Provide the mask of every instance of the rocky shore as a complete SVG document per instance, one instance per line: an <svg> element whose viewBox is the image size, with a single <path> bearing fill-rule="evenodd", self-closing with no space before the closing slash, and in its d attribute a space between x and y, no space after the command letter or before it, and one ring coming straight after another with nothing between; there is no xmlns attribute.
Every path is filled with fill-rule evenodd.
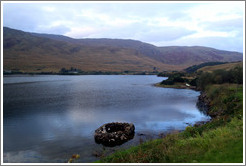
<svg viewBox="0 0 246 166"><path fill-rule="evenodd" d="M211 101L210 100L205 92L201 92L200 96L198 97L197 106L199 109L200 110L205 114L210 116L209 114L209 110Z"/></svg>
<svg viewBox="0 0 246 166"><path fill-rule="evenodd" d="M211 101L208 96L207 93L202 91L199 97L198 96L197 106L199 109L200 110L205 114L211 117L212 119L218 117L223 114L224 111L223 110L219 111L212 111L211 107L212 107Z"/></svg>

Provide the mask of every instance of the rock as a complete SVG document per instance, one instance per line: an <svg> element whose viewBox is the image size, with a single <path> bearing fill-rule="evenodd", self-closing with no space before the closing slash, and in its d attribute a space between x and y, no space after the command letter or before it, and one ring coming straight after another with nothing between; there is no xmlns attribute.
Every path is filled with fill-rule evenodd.
<svg viewBox="0 0 246 166"><path fill-rule="evenodd" d="M120 145L126 142L134 137L135 130L135 126L131 123L124 123L115 122L111 123L108 123L103 125L96 130L94 136L96 143L102 144L106 146L113 146Z"/></svg>
<svg viewBox="0 0 246 166"><path fill-rule="evenodd" d="M214 118L221 116L223 114L224 110L220 109L216 111L216 112L211 109L211 101L205 92L202 92L200 96L198 98L197 106L201 112L202 111L205 115L211 116L209 117Z"/></svg>
<svg viewBox="0 0 246 166"><path fill-rule="evenodd" d="M211 102L209 98L208 98L206 93L202 92L198 98L197 105L197 106L201 112L202 111L205 115L209 115L210 102Z"/></svg>

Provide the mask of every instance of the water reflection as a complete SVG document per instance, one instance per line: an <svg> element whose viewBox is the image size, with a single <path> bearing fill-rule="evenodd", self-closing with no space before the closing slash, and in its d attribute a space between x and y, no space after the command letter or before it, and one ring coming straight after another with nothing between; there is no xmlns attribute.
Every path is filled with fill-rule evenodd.
<svg viewBox="0 0 246 166"><path fill-rule="evenodd" d="M127 122L135 124L136 135L134 139L120 146L112 148L108 148L110 151L135 145L139 143L139 137L144 135L154 137L161 133L171 130L183 130L188 123L193 124L197 121L205 120L208 118L197 110L196 103L199 92L190 90L157 88L150 85L164 80L155 76L49 76L26 76L21 79L22 83L18 77L10 77L4 78L4 97L3 104L4 108L3 133L3 138L4 162L64 162L71 157L72 154L80 154L79 162L90 162L97 159L94 153L103 150L103 146L99 145L94 142L94 131L103 124L111 122Z"/></svg>

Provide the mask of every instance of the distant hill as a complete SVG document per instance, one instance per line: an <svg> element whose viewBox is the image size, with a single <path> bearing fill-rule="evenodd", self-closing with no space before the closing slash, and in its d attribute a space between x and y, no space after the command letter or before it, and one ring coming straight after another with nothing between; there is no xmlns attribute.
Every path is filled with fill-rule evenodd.
<svg viewBox="0 0 246 166"><path fill-rule="evenodd" d="M159 48L161 51L164 59L165 58L166 59L166 63L171 64L177 65L184 64L190 66L196 64L200 64L206 62L227 62L242 61L243 59L243 54L241 53L229 51L219 50L213 48L197 46L185 47L187 46L182 47L176 46L173 46L169 47L161 47Z"/></svg>
<svg viewBox="0 0 246 166"><path fill-rule="evenodd" d="M27 72L57 72L63 67L68 68L73 67L85 71L151 71L156 70L160 71L181 70L193 65L208 62L225 62L242 61L243 57L242 53L218 50L212 48L196 46L194 47L180 47L176 46L168 47L157 47L153 45L134 40L110 39L75 39L60 35L44 34L33 33L25 32L4 27L3 30L3 66L4 70L13 70Z"/></svg>
<svg viewBox="0 0 246 166"><path fill-rule="evenodd" d="M210 68L212 66L224 64L229 62L206 62L198 65L194 65L189 67L183 70L186 71L188 73L193 73L200 69L204 67L206 67Z"/></svg>
<svg viewBox="0 0 246 166"><path fill-rule="evenodd" d="M201 68L196 71L200 72L198 71L208 72L212 72L216 70L225 70L227 71L232 69L238 66L241 67L243 67L243 62L231 62L233 63L228 63L222 64L211 66L206 66Z"/></svg>

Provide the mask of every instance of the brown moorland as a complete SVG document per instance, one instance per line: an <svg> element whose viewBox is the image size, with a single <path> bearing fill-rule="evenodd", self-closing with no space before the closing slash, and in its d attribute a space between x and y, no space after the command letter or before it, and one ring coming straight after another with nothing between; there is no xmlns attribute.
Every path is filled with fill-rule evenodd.
<svg viewBox="0 0 246 166"><path fill-rule="evenodd" d="M59 35L41 34L25 32L4 27L3 30L3 70L14 70L24 72L58 72L63 67L68 68L73 67L85 71L114 71L118 72L129 71L148 71L150 72L155 70L162 71L166 71L181 70L189 66L206 62L217 61L224 62L243 61L243 54L238 52L224 51L211 48L198 46L190 47L173 46L169 47L157 47L153 45L134 40L112 39L75 39Z"/></svg>

